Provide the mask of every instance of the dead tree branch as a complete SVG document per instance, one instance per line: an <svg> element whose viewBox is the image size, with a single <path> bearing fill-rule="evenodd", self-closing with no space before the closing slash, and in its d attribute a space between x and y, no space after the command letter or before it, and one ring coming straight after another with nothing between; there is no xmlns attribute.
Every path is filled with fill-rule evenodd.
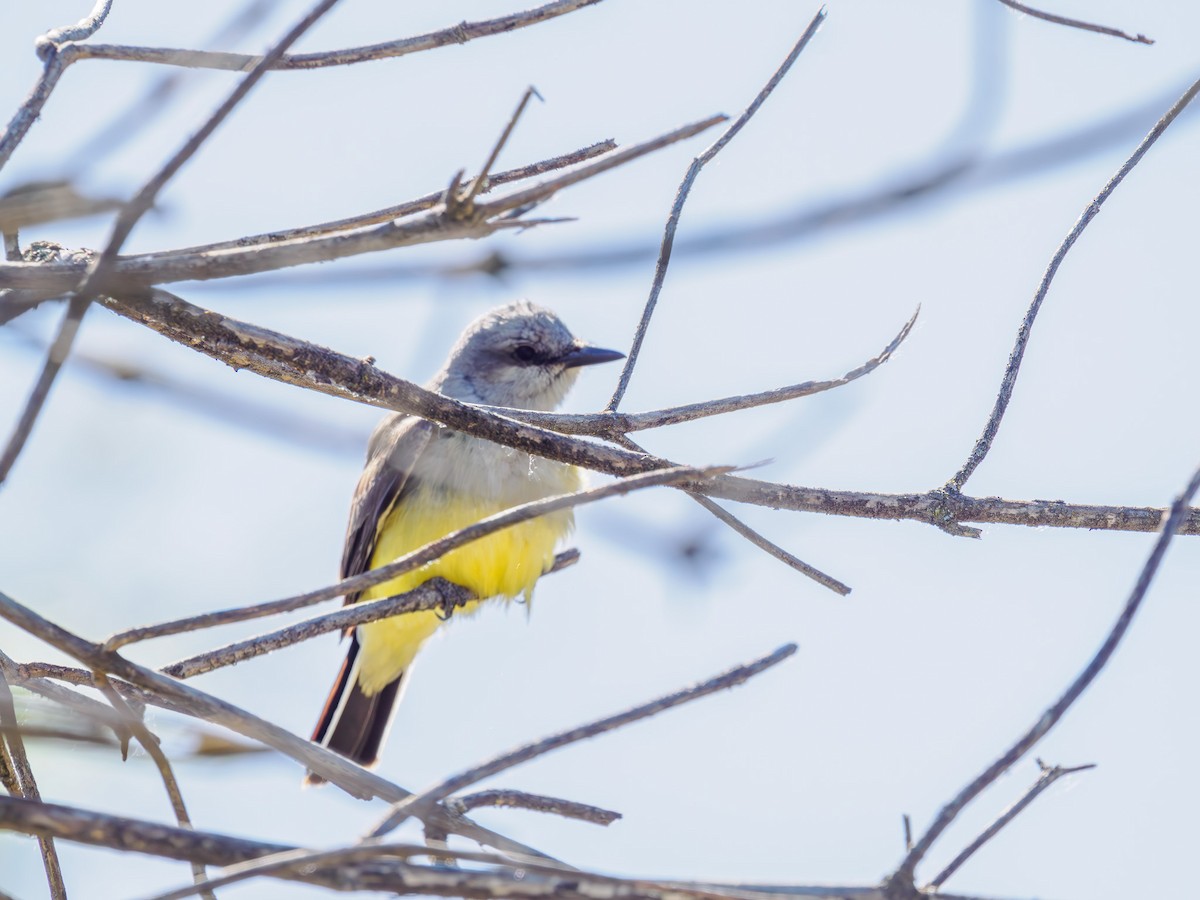
<svg viewBox="0 0 1200 900"><path fill-rule="evenodd" d="M1078 29L1120 38L1132 42L1147 45L1155 44L1154 40L1139 33L1135 35L1118 29L1061 16L1036 9L1014 0L998 0L1004 5L1021 13L1050 22Z"/></svg>
<svg viewBox="0 0 1200 900"><path fill-rule="evenodd" d="M1066 255L1115 189L1140 161L1145 154L1200 91L1200 81L1194 82L1159 120L1131 155L1083 212L1052 258L1018 332L993 409L979 438L964 464L945 486L948 491L959 491L989 452L1011 398L1034 323L1053 280Z"/></svg>
<svg viewBox="0 0 1200 900"><path fill-rule="evenodd" d="M624 476L675 465L667 460L573 438L446 398L383 372L366 362L192 305L163 290L102 300L106 307L190 348L239 369L247 369L265 377L385 409L412 414L531 453L616 476ZM973 497L941 490L910 494L839 491L780 484L724 474L705 485L684 485L708 496L778 509L888 520L909 519L941 527L951 523L1002 524L1150 532L1158 529L1163 509L1074 504L1051 500L1014 500ZM1200 511L1191 512L1180 533L1200 535Z"/></svg>

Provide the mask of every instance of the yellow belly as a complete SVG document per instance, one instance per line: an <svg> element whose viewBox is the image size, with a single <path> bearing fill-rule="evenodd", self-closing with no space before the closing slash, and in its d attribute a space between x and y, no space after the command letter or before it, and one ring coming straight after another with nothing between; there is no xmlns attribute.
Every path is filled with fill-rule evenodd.
<svg viewBox="0 0 1200 900"><path fill-rule="evenodd" d="M538 577L552 564L556 544L573 526L570 511L543 516L496 532L449 553L434 562L364 592L361 599L370 600L406 592L437 575L467 588L480 598L530 596ZM376 547L370 562L372 569L390 562L419 547L514 504L479 503L455 494L419 487L384 516L377 533ZM432 611L405 614L360 626L357 633L361 648L358 681L365 694L375 694L400 675L411 663L421 645L443 621ZM473 602L458 612L473 612L479 604Z"/></svg>

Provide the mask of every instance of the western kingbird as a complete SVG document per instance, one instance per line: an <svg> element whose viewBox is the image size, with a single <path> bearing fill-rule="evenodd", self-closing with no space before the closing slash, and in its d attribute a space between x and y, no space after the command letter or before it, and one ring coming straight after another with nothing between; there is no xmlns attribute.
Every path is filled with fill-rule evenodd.
<svg viewBox="0 0 1200 900"><path fill-rule="evenodd" d="M341 567L343 579L386 564L431 541L515 505L580 488L581 475L575 466L540 458L409 415L393 414L382 420L369 441L366 464L352 499ZM620 359L624 354L584 344L575 338L554 313L523 301L488 312L466 328L441 370L426 387L464 402L550 412L559 405L578 375L578 367ZM443 621L436 611L408 613L356 627L351 637L348 653L311 739L365 766L376 762L417 651ZM481 599L530 597L538 577L552 564L556 545L573 527L573 513L566 509L509 527L461 547L420 568L344 600L349 603L401 594L438 575L466 588ZM479 603L471 602L462 611L474 611ZM310 772L309 783L322 780Z"/></svg>

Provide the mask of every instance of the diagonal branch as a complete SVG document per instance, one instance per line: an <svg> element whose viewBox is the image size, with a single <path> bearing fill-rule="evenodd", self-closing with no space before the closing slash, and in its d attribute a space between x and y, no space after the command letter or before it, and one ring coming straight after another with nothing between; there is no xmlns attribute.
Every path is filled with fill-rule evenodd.
<svg viewBox="0 0 1200 900"><path fill-rule="evenodd" d="M947 865L923 890L936 893L940 888L968 859L1012 821L1042 793L1062 777L1095 768L1094 763L1073 767L1047 766L1038 760L1043 772L1038 780L1015 802L1006 809L974 840Z"/></svg>
<svg viewBox="0 0 1200 900"><path fill-rule="evenodd" d="M911 885L915 868L937 840L967 805L995 781L1053 729L1070 708L1106 666L1127 632L1156 574L1166 552L1186 514L1192 498L1200 487L1200 470L1198 468L1181 494L1177 497L1163 523L1160 534L1120 615L1100 647L1082 671L1063 693L1018 740L944 806L928 829L912 848L889 881L905 886Z"/></svg>
<svg viewBox="0 0 1200 900"><path fill-rule="evenodd" d="M635 366L669 266L675 234L683 207L700 172L740 131L783 79L825 19L826 13L823 6L818 12L786 58L749 106L709 148L693 160L680 185L666 224L650 292L614 392L606 407L606 411L615 411L623 398Z"/></svg>
<svg viewBox="0 0 1200 900"><path fill-rule="evenodd" d="M395 58L440 47L460 45L479 38L503 34L556 18L597 3L602 0L557 0L538 7L488 20L462 22L444 29L417 36L360 47L285 56L273 63L272 68L283 70L315 69ZM176 66L234 71L245 71L260 62L264 57L247 54L166 48L139 47L95 44L80 46L79 58L133 61Z"/></svg>
<svg viewBox="0 0 1200 900"><path fill-rule="evenodd" d="M1195 81L1159 120L1131 155L1083 212L1052 258L1018 332L993 409L980 436L964 464L946 485L946 490L959 491L989 452L1011 398L1034 323L1053 280L1063 260L1087 226L1096 216L1107 199L1178 116L1191 102L1200 90L1200 81Z"/></svg>

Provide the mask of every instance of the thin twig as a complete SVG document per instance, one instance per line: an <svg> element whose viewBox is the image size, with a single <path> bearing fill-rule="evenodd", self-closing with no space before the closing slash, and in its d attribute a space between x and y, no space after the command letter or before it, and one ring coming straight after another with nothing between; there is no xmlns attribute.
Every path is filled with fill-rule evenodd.
<svg viewBox="0 0 1200 900"><path fill-rule="evenodd" d="M355 229L388 222L434 208L445 198L443 189L403 203L355 216L318 224L241 237L232 240L144 254L144 258L165 258L210 253L214 251L276 243ZM608 139L565 154L488 176L481 190L485 193L498 186L549 173L593 158L617 149L614 140Z"/></svg>
<svg viewBox="0 0 1200 900"><path fill-rule="evenodd" d="M1140 33L1135 35L1118 29L1061 16L1039 10L1028 6L1015 0L998 0L1004 5L1019 12L1050 22L1070 27L1120 38L1136 43L1151 45L1156 42Z"/></svg>
<svg viewBox="0 0 1200 900"><path fill-rule="evenodd" d="M461 22L447 28L421 35L367 46L302 54L286 55L273 63L272 68L283 70L313 69L389 59L446 46L456 46L478 38L504 34L567 14L600 2L600 0L558 0L542 6L488 20ZM263 57L247 54L179 49L90 44L81 46L80 58L118 60L243 72L261 61Z"/></svg>
<svg viewBox="0 0 1200 900"><path fill-rule="evenodd" d="M786 644L770 654L752 662L732 669L705 682L662 697L621 713L568 730L522 746L443 781L394 805L393 809L370 833L370 837L377 838L389 832L410 816L415 815L468 786L532 759L572 743L593 737L677 706L739 684L792 656L797 650L796 644Z"/></svg>
<svg viewBox="0 0 1200 900"><path fill-rule="evenodd" d="M615 390L605 409L614 412L623 398L637 360L664 281L671 254L675 234L684 204L689 196L692 185L702 168L730 142L755 113L783 78L819 28L827 14L823 6L818 12L784 61L754 100L746 109L712 145L692 162L679 187L665 228L651 289Z"/></svg>
<svg viewBox="0 0 1200 900"><path fill-rule="evenodd" d="M429 543L387 564L341 581L334 585L293 597L254 606L201 615L123 632L113 636L105 643L106 650L114 650L133 642L291 611L328 599L362 592L436 560L453 550L506 528L551 513L584 505L650 487L668 485L687 480L703 480L732 469L727 466L705 468L675 467L620 479L598 487L557 495L521 504L490 516Z"/></svg>
<svg viewBox="0 0 1200 900"><path fill-rule="evenodd" d="M915 868L936 841L966 806L1022 757L1055 726L1104 668L1121 642L1141 604L1167 550L1188 510L1188 505L1200 486L1200 469L1197 469L1184 490L1172 505L1153 548L1120 615L1102 644L1083 670L1061 695L1017 741L941 809L934 821L901 863L891 880L904 885L911 885Z"/></svg>
<svg viewBox="0 0 1200 900"><path fill-rule="evenodd" d="M1011 398L1034 323L1053 280L1063 260L1087 226L1096 216L1107 199L1170 125L1191 102L1200 90L1200 80L1194 82L1159 120L1131 155L1084 211L1055 253L1042 279L1034 298L1018 331L1016 341L1010 356L994 406L981 435L964 464L945 486L947 490L960 491L989 452Z"/></svg>
<svg viewBox="0 0 1200 900"><path fill-rule="evenodd" d="M455 206L463 210L465 215L471 215L474 207L474 200L488 182L490 172L511 135L530 100L534 97L542 98L533 86L529 86L526 90L492 149L484 164L463 194L452 199Z"/></svg>
<svg viewBox="0 0 1200 900"><path fill-rule="evenodd" d="M123 721L124 725L152 759L163 783L177 823L181 828L192 829L192 825L181 790L170 763L162 749L158 740L128 703L112 685L104 672L98 669L92 671L96 685ZM215 894L203 886L207 879L204 864L192 861L191 865L194 883L201 887L200 894L208 900L216 900Z"/></svg>
<svg viewBox="0 0 1200 900"><path fill-rule="evenodd" d="M773 557L809 578L843 596L847 595L851 589L846 585L802 560L768 539L728 511L700 493L689 491L688 495L721 522L732 529L741 536ZM638 452L645 453L645 449L624 434L615 439L619 445Z"/></svg>
<svg viewBox="0 0 1200 900"><path fill-rule="evenodd" d="M68 355L90 301L74 297L69 304L58 331L47 353L43 367L26 401L19 418L0 458L0 485L6 480L32 432L52 386Z"/></svg>
<svg viewBox="0 0 1200 900"><path fill-rule="evenodd" d="M462 797L447 799L445 806L463 815L480 807L498 807L522 809L553 814L606 826L621 818L621 813L574 801L515 790L496 789L478 792Z"/></svg>
<svg viewBox="0 0 1200 900"><path fill-rule="evenodd" d="M849 586L807 563L765 537L711 499L702 495L692 493L691 497L719 520L750 542L785 564L821 585L844 597L852 591Z"/></svg>
<svg viewBox="0 0 1200 900"><path fill-rule="evenodd" d="M18 796L34 801L40 801L40 794L17 719L14 700L7 678L0 671L0 725L4 730L0 743L5 750L4 763L8 778L15 781ZM53 837L40 834L38 841L50 894L53 900L66 900L66 892L61 867Z"/></svg>
<svg viewBox="0 0 1200 900"><path fill-rule="evenodd" d="M751 394L733 396L638 413L623 413L616 411L605 411L593 414L564 414L508 409L504 411L509 417L564 433L586 435L614 440L631 432L653 429L801 398L841 387L870 373L890 359L900 345L909 335L920 313L919 308L890 343L876 356L838 378L824 381L809 381Z"/></svg>
<svg viewBox="0 0 1200 900"><path fill-rule="evenodd" d="M1059 779L1067 775L1095 768L1095 763L1066 768L1058 766L1049 767L1039 762L1042 769L1042 774L1023 796L1005 810L977 837L942 870L922 891L933 893L937 893L941 886L975 853L1027 807L1043 792Z"/></svg>

